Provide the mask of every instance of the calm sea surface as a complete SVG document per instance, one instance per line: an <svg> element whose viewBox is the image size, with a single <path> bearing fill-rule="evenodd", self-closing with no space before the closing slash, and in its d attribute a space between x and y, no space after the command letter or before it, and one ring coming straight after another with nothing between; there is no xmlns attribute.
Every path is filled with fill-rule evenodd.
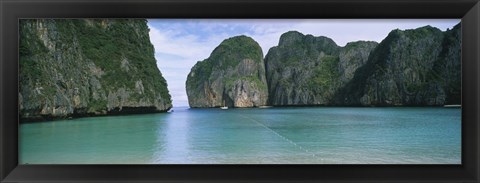
<svg viewBox="0 0 480 183"><path fill-rule="evenodd" d="M346 108L310 107L304 108L230 109L229 110L175 108L173 113L105 117L94 117L60 121L21 124L19 134L19 160L21 164L186 164L259 164L291 163L296 164L308 163L313 164L461 164L461 109L457 108Z"/></svg>

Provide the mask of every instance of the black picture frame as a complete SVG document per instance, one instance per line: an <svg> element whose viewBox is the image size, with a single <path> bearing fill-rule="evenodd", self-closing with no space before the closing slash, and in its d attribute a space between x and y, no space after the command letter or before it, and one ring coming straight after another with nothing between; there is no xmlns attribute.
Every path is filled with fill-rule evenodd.
<svg viewBox="0 0 480 183"><path fill-rule="evenodd" d="M322 181L335 182L480 182L480 144L479 108L480 82L480 4L478 0L315 0L286 1L276 0L163 0L159 1L147 0L119 0L115 1L97 0L37 0L0 0L0 42L1 46L0 53L1 58L0 67L0 181L5 182L213 182L318 182ZM18 165L18 18L462 18L462 165L457 165Z"/></svg>

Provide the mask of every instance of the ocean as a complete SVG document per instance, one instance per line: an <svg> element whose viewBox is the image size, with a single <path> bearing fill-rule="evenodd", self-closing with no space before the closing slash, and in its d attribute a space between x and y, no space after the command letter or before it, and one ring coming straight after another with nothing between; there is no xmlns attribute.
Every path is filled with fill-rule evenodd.
<svg viewBox="0 0 480 183"><path fill-rule="evenodd" d="M25 164L461 164L461 108L423 107L301 107L230 109L226 110L216 109L191 109L187 107L173 108L173 112L152 114L117 116L91 117L47 122L27 123L19 123L19 164Z"/></svg>

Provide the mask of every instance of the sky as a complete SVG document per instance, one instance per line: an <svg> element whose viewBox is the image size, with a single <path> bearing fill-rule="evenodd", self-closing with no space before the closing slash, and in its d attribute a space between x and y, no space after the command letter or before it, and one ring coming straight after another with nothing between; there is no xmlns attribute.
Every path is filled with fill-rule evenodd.
<svg viewBox="0 0 480 183"><path fill-rule="evenodd" d="M188 99L186 94L185 85L187 76L193 66L199 61L206 59L214 49L217 46L224 40L231 37L241 35L249 36L258 42L262 49L264 57L270 48L277 45L281 34L291 30L295 30L305 34L310 34L314 36L325 36L331 38L340 46L344 46L349 42L361 40L381 42L387 36L389 32L395 29L412 29L428 25L439 28L444 31L460 22L460 19L282 19L284 20L276 19L148 19L148 25L150 29L149 35L151 41L154 46L157 65L167 82L169 91L172 98L174 107L181 107L188 106Z"/></svg>

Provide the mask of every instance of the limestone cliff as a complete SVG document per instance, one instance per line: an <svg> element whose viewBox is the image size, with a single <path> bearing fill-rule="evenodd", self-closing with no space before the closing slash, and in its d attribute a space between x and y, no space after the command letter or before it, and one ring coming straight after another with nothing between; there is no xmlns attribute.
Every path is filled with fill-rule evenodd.
<svg viewBox="0 0 480 183"><path fill-rule="evenodd" d="M190 107L217 107L225 105L232 107L252 107L266 105L266 102L268 94L265 77L265 71L262 51L259 45L252 38L245 36L237 36L225 40L217 47L213 51L209 57L203 61L197 62L188 75L186 83L186 89Z"/></svg>
<svg viewBox="0 0 480 183"><path fill-rule="evenodd" d="M349 43L344 47L339 46L331 39L323 36L317 37L310 35L304 35L295 31L290 31L281 36L278 46L271 48L267 54L265 59L266 69L266 75L269 91L269 105L283 106L286 105L329 105L334 97L338 89L342 87L353 78L355 70L367 62L370 52L377 46L376 42L361 41Z"/></svg>
<svg viewBox="0 0 480 183"><path fill-rule="evenodd" d="M157 67L154 57L154 48L150 42L146 20L138 19L41 19L29 20L20 20L19 98L20 117L23 121L36 120L42 120L80 116L133 113L156 112L167 111L172 105L166 82Z"/></svg>
<svg viewBox="0 0 480 183"><path fill-rule="evenodd" d="M450 104L460 104L461 88L461 34L460 25L456 25L453 29L445 32L433 27L429 26L408 30L394 30L379 44L374 42L360 41L348 43L345 47L338 47L334 41L326 37L315 37L311 35L304 35L295 31L287 32L281 36L278 46L271 48L265 57L267 83L269 91L268 105L284 106L289 105L318 105L361 106L430 106Z"/></svg>
<svg viewBox="0 0 480 183"><path fill-rule="evenodd" d="M457 25L451 30L444 32L436 28L429 26L404 31L398 30L392 31L375 49L371 54L367 63L356 71L353 79L336 94L336 105L386 106L416 106L454 104L460 104L461 79L460 40L460 25Z"/></svg>
<svg viewBox="0 0 480 183"><path fill-rule="evenodd" d="M461 104L461 78L462 80L461 71L462 70L461 63L461 24L457 24L452 30L447 30L444 34L444 38L442 42L442 50L440 53L439 57L434 64L433 69L427 74L431 79L442 88L445 93L445 104Z"/></svg>

